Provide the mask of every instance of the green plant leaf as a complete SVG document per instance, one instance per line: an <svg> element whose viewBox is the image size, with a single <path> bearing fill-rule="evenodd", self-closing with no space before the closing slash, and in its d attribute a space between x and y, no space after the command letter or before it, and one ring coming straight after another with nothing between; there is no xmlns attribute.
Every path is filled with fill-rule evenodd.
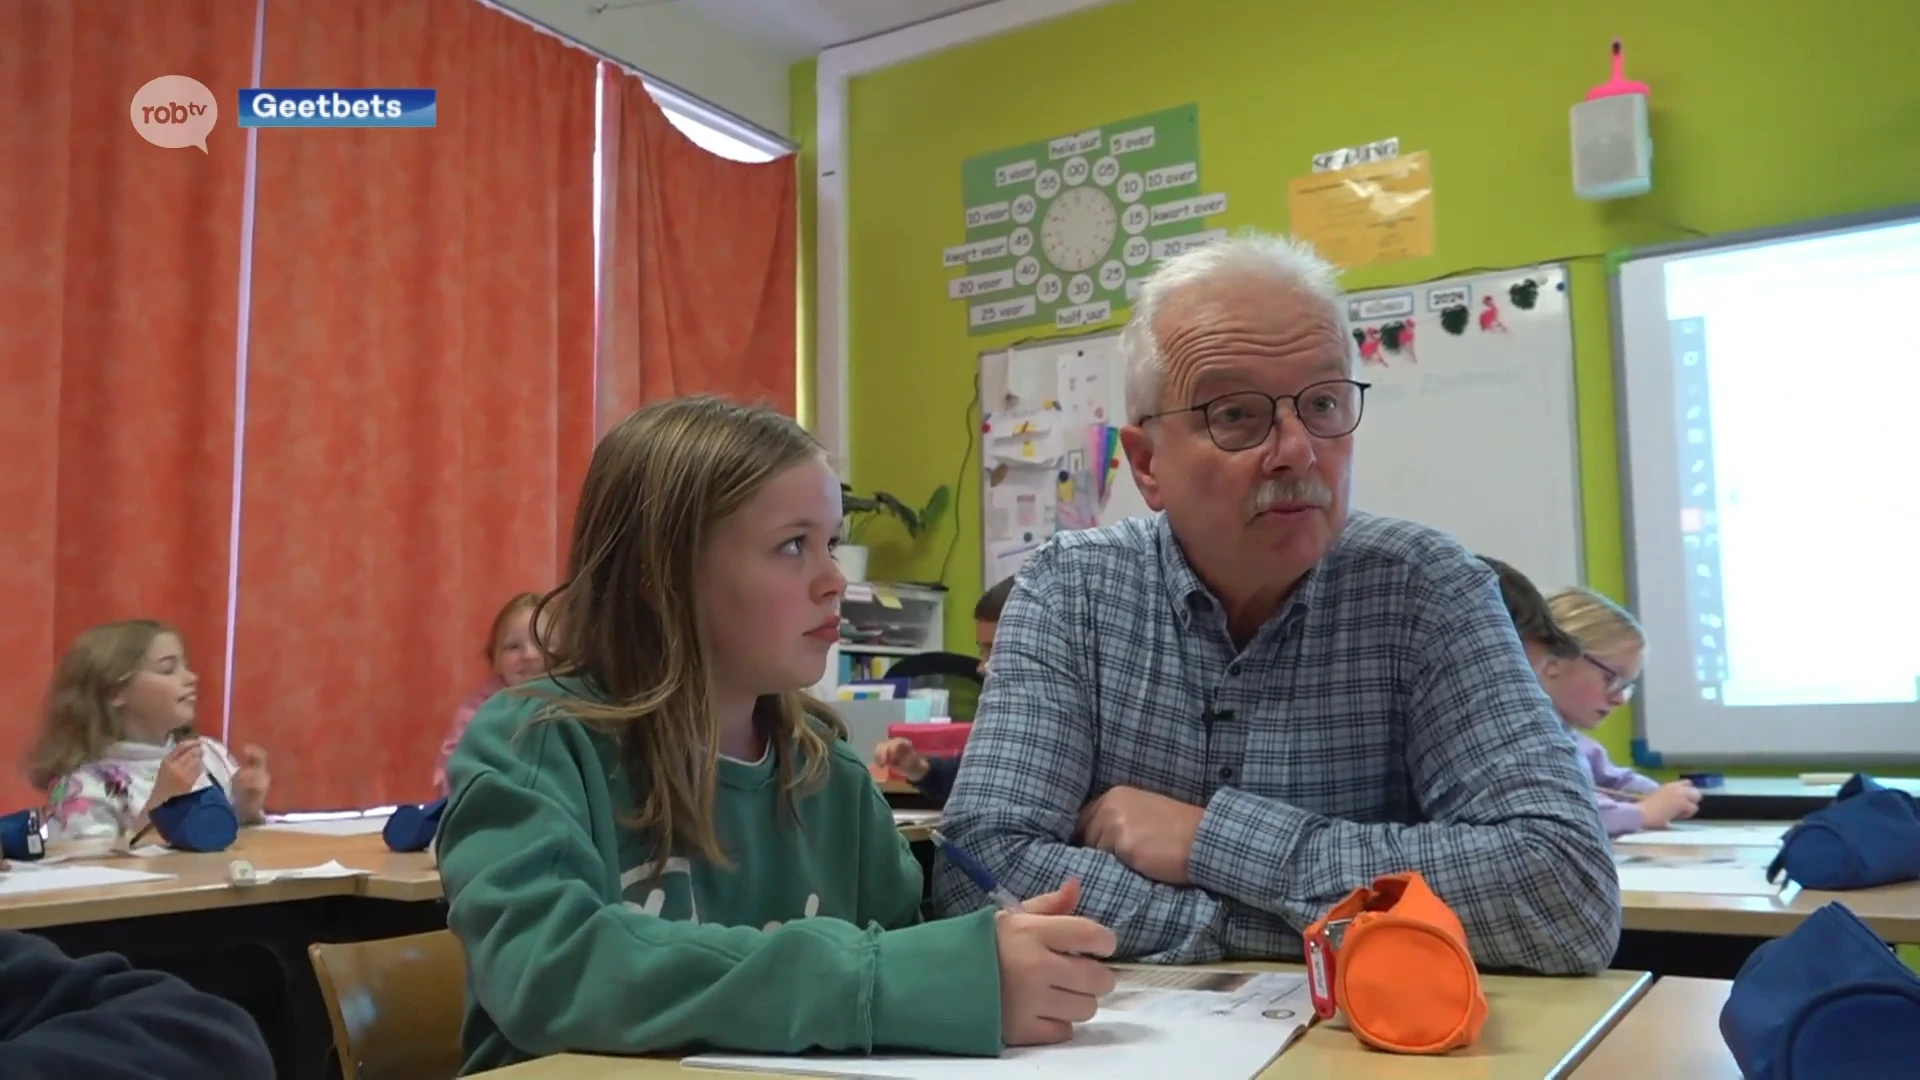
<svg viewBox="0 0 1920 1080"><path fill-rule="evenodd" d="M951 499L950 488L942 483L935 489L919 512L920 526L923 531L930 532L936 528L949 506Z"/></svg>
<svg viewBox="0 0 1920 1080"><path fill-rule="evenodd" d="M873 499L899 519L910 537L917 537L920 529L919 520L916 512L895 496L884 492L874 492Z"/></svg>

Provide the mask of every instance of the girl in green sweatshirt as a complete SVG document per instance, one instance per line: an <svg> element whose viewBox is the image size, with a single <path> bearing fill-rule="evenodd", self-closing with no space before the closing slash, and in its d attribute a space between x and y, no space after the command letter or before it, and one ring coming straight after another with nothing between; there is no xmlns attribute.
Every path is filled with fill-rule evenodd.
<svg viewBox="0 0 1920 1080"><path fill-rule="evenodd" d="M992 1056L1005 1046L1064 1040L1111 986L1112 933L1071 913L1077 886L1027 901L1021 914L983 910L955 920L920 923L921 873L864 765L829 708L800 692L818 681L839 633L838 605L845 580L830 556L841 524L841 488L817 443L788 418L707 398L684 398L639 410L598 445L578 504L566 583L544 600L540 617L553 675L497 695L478 711L448 766L450 796L438 834L438 861L450 904L449 923L467 951L470 990L463 1034L467 1074L558 1051L622 1054L707 1048L776 1053L901 1049Z"/></svg>

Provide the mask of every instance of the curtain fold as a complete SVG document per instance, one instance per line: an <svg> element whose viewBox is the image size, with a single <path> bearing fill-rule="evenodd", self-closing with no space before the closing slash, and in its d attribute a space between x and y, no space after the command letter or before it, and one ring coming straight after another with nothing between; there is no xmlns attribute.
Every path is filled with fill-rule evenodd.
<svg viewBox="0 0 1920 1080"><path fill-rule="evenodd" d="M275 808L353 807L429 798L434 757L455 706L484 675L479 652L495 609L514 592L553 585L594 433L593 157L595 59L472 0L267 0L263 85L429 87L437 90L437 127L423 130L262 131L259 148L232 726L233 741L263 745L274 757Z"/></svg>
<svg viewBox="0 0 1920 1080"><path fill-rule="evenodd" d="M609 69L605 94L603 151L611 160L603 232L605 267L601 312L600 423L602 431L643 403L689 394L713 393L794 413L796 362L796 159L792 154L766 163L739 163L710 154L677 131L638 78Z"/></svg>
<svg viewBox="0 0 1920 1080"><path fill-rule="evenodd" d="M203 82L226 108L249 81L254 51L255 6L230 0L143 0L139 3L0 3L0 92L9 104L0 137L0 420L9 460L0 474L0 500L8 519L0 531L0 647L13 668L0 683L0 736L11 766L32 743L52 666L78 631L98 622L146 615L181 626L201 675L201 726L220 731L232 509L237 305L246 140L225 115L201 150L160 148L143 141L130 122L129 104L142 85L160 75L186 75ZM0 770L0 811L38 803L17 766Z"/></svg>

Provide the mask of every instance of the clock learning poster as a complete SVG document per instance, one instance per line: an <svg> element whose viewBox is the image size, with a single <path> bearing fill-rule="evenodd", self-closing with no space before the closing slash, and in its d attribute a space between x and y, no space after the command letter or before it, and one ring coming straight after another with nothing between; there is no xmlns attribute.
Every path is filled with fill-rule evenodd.
<svg viewBox="0 0 1920 1080"><path fill-rule="evenodd" d="M948 281L949 298L965 302L971 335L1038 325L1073 331L1102 324L1126 308L1155 262L1224 236L1223 229L1209 229L1207 219L1226 210L1226 194L1206 192L1200 173L1197 105L1189 104L970 158L962 164L964 242L943 249L943 265L961 273Z"/></svg>

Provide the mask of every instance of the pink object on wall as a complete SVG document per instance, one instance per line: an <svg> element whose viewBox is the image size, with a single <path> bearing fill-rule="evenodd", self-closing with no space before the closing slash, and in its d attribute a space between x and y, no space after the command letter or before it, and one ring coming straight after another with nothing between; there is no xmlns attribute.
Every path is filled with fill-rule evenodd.
<svg viewBox="0 0 1920 1080"><path fill-rule="evenodd" d="M1622 42L1617 39L1612 44L1612 65L1611 76L1609 80L1590 89L1586 96L1586 100L1591 101L1608 97L1630 94L1650 95L1650 89L1646 83L1627 79L1624 72L1624 55Z"/></svg>

